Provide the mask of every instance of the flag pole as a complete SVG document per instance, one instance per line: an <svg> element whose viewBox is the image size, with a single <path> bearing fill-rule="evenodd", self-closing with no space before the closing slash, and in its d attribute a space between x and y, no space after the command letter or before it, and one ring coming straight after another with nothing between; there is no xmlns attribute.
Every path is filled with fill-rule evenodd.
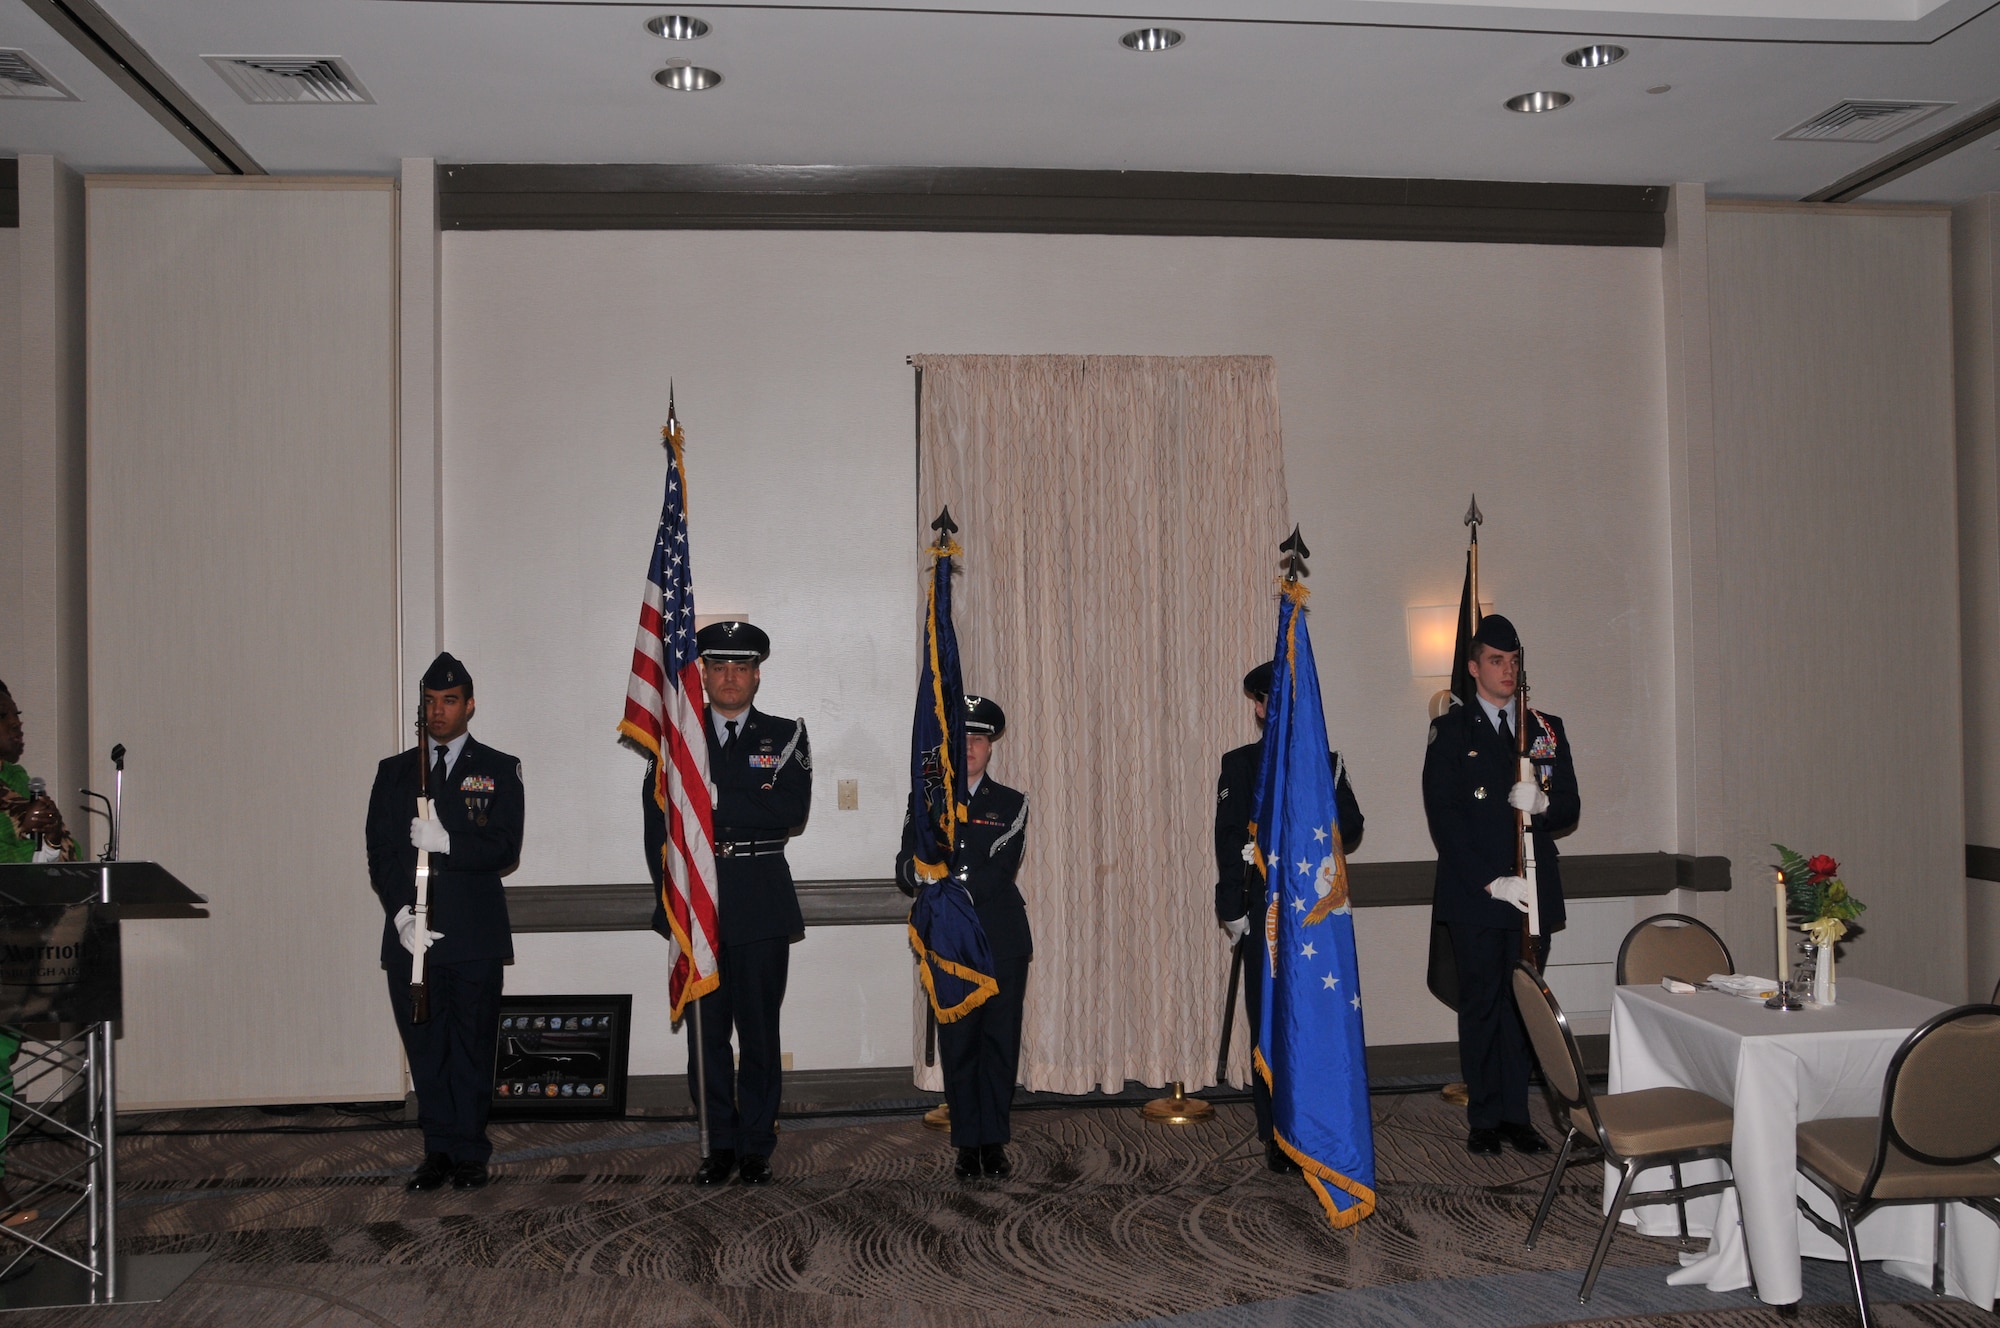
<svg viewBox="0 0 2000 1328"><path fill-rule="evenodd" d="M1213 1118L1216 1110L1210 1102L1186 1096L1184 1081L1172 1080L1167 1095L1147 1101L1139 1110L1143 1118L1154 1123L1181 1125L1201 1123ZM1308 574L1306 560L1310 555L1297 525L1280 546L1286 583L1295 584ZM1225 1020L1219 1052L1217 1078L1219 1083L1223 1077L1233 1013L1238 969L1233 967L1225 1007Z"/></svg>
<svg viewBox="0 0 2000 1328"><path fill-rule="evenodd" d="M1475 492L1471 497L1463 523L1469 530L1468 560L1469 614L1471 630L1476 633L1480 625L1481 605L1479 586L1479 529L1483 522L1483 514L1478 506ZM1469 1105L1469 1089L1466 1083L1452 1080L1440 1089L1440 1098L1453 1105L1464 1106ZM1454 968L1452 982L1456 988L1456 973Z"/></svg>

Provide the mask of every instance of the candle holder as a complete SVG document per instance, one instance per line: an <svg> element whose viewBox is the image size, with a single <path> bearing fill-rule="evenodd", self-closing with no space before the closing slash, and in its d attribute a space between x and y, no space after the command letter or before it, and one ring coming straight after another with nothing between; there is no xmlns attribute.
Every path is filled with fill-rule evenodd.
<svg viewBox="0 0 2000 1328"><path fill-rule="evenodd" d="M1806 1008L1803 1002L1797 999L1793 992L1793 983L1788 979L1779 982L1779 992L1764 1002L1765 1008L1780 1011L1799 1011Z"/></svg>

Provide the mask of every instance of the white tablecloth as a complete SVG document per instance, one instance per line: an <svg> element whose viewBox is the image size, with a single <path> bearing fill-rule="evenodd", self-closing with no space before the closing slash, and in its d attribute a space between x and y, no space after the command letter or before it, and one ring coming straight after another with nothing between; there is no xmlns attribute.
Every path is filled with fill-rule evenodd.
<svg viewBox="0 0 2000 1328"><path fill-rule="evenodd" d="M1801 1256L1841 1260L1843 1251L1797 1212L1795 1197L1801 1194L1830 1219L1835 1211L1818 1189L1796 1173L1796 1127L1803 1120L1877 1115L1887 1065L1910 1030L1945 1007L1939 1002L1843 976L1837 1006L1792 1012L1767 1011L1761 1004L1711 991L1675 996L1658 987L1627 986L1616 989L1610 1043L1609 1090L1614 1093L1663 1086L1691 1087L1734 1106L1734 1190L1688 1204L1690 1233L1711 1237L1708 1252L1669 1276L1669 1282L1732 1290L1755 1284L1765 1303L1791 1303L1801 1296ZM1949 1210L1944 1264L1947 1290L1991 1311L2000 1285L2000 1226L1973 1210L1954 1203ZM1931 1274L1935 1209L1915 1204L1878 1210L1857 1232L1864 1260L1886 1259L1889 1271L1928 1285ZM1679 1233L1673 1205L1652 1205L1626 1214L1645 1234L1669 1236ZM1688 1182L1722 1176L1720 1163L1700 1163L1683 1169ZM1643 1174L1635 1189L1668 1188L1670 1172L1660 1169Z"/></svg>

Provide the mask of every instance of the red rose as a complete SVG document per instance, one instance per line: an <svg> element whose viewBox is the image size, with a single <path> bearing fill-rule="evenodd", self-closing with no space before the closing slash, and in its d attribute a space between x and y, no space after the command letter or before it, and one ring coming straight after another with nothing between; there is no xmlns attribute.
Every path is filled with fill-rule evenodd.
<svg viewBox="0 0 2000 1328"><path fill-rule="evenodd" d="M1813 856L1807 863L1808 869L1816 881L1831 878L1838 872L1839 864L1831 856L1821 854Z"/></svg>

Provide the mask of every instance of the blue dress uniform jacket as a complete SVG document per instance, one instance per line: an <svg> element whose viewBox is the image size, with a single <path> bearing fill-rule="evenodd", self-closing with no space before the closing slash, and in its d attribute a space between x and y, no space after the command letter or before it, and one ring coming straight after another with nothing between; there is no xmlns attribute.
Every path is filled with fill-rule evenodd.
<svg viewBox="0 0 2000 1328"><path fill-rule="evenodd" d="M1015 881L1024 851L1029 802L1023 793L985 777L968 801L968 820L960 826L952 860L953 871L965 883L995 959L1032 957L1033 943L1025 902ZM917 831L907 811L902 843L896 862L896 880L906 895L916 895L921 885L913 870Z"/></svg>
<svg viewBox="0 0 2000 1328"><path fill-rule="evenodd" d="M468 737L444 789L431 789L434 813L450 836L452 853L431 855L430 930L443 934L427 954L427 964L512 958L511 927L501 878L518 864L523 835L525 797L518 759ZM398 909L415 904L416 849L410 842L409 822L415 815L419 784L418 763L426 758L426 748L412 748L380 762L370 798L366 835L370 880L385 913L380 956L385 967L409 962L392 921Z"/></svg>
<svg viewBox="0 0 2000 1328"><path fill-rule="evenodd" d="M991 951L997 992L965 1016L937 1028L953 1146L965 1148L1005 1145L1011 1141L1011 1104L1017 1080L1026 983L1032 959L1032 937L1024 901L1015 881L1025 848L1029 804L1024 793L984 777L967 802L968 819L960 826L951 863L953 874L969 892ZM920 887L914 872L915 826L908 814L895 872L899 886L912 896Z"/></svg>
<svg viewBox="0 0 2000 1328"><path fill-rule="evenodd" d="M1518 774L1518 757L1511 744L1505 744L1477 702L1456 706L1432 722L1422 779L1425 808L1431 835L1439 854L1435 882L1435 913L1446 924L1519 929L1523 915L1512 904L1492 898L1484 889L1494 878L1515 874L1515 810L1506 800ZM1561 718L1529 711L1528 736L1531 744L1554 738L1552 759L1535 763L1549 799L1548 811L1532 819L1541 924L1545 935L1563 929L1566 917L1555 837L1574 829L1580 816L1580 797L1568 742Z"/></svg>
<svg viewBox="0 0 2000 1328"><path fill-rule="evenodd" d="M416 812L419 763L429 757L429 743L384 760L378 767L366 824L371 881L385 912L381 960L415 1090L426 1154L446 1154L455 1163L486 1162L493 1151L485 1130L490 1107L505 961L512 957L511 931L501 876L517 865L522 841L525 799L519 761L468 737L443 787L430 788L435 814L450 836L451 853L431 855L430 930L442 934L425 955L430 1019L413 1023L410 997L411 957L402 947L392 920L396 911L415 902L415 858L408 825Z"/></svg>
<svg viewBox="0 0 2000 1328"><path fill-rule="evenodd" d="M801 938L804 926L793 878L782 846L807 820L812 786L810 746L803 721L773 717L752 707L746 713L732 750L725 754L705 713L710 777L718 789L714 813L720 942L725 947L758 940ZM657 888L660 882L661 854L667 831L665 814L652 798L653 774L650 764L641 791L648 867ZM663 936L672 935L657 889L652 927ZM739 853L735 844L764 845Z"/></svg>
<svg viewBox="0 0 2000 1328"><path fill-rule="evenodd" d="M806 822L811 800L811 754L804 721L773 717L753 708L745 710L734 742L726 753L705 710L710 776L718 791L714 812L719 932L718 988L700 1001L705 1090L711 1151L767 1157L777 1148L775 1121L782 1093L781 1009L787 985L790 943L803 936L804 923L784 849L789 836ZM654 930L671 935L659 892L667 819L652 797L654 770L649 766L641 791L648 869L655 887ZM687 1019L690 1093L696 1082L695 1020Z"/></svg>
<svg viewBox="0 0 2000 1328"><path fill-rule="evenodd" d="M1218 876L1215 896L1216 920L1225 922L1263 911L1266 897L1263 877L1253 869L1247 871L1243 851L1250 838L1249 826L1256 813L1253 796L1265 746L1262 740L1232 750L1223 755L1217 787L1214 840ZM1336 802L1343 850L1350 854L1359 846L1366 823L1338 752L1329 751L1329 760L1336 773Z"/></svg>

